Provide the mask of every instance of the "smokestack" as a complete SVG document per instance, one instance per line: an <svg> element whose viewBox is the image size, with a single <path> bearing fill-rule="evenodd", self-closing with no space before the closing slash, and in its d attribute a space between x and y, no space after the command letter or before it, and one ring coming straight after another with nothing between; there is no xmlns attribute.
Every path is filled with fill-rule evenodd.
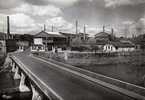
<svg viewBox="0 0 145 100"><path fill-rule="evenodd" d="M76 34L78 34L78 21L76 19Z"/></svg>
<svg viewBox="0 0 145 100"><path fill-rule="evenodd" d="M10 20L8 15L7 18L7 34L10 35Z"/></svg>
<svg viewBox="0 0 145 100"><path fill-rule="evenodd" d="M112 27L111 31L112 37L114 34L114 29Z"/></svg>
<svg viewBox="0 0 145 100"><path fill-rule="evenodd" d="M105 26L103 24L103 32L105 32Z"/></svg>
<svg viewBox="0 0 145 100"><path fill-rule="evenodd" d="M44 23L44 31L46 31L46 27Z"/></svg>

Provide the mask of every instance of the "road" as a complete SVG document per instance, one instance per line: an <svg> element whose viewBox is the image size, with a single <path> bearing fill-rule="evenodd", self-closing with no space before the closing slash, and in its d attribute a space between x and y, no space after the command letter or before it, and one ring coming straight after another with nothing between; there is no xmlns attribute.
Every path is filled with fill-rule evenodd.
<svg viewBox="0 0 145 100"><path fill-rule="evenodd" d="M99 85L89 81L80 77L75 75L72 73L59 69L53 65L49 64L49 61L48 63L40 61L39 59L36 59L28 55L26 55L22 53L19 54L15 54L15 55L26 67L42 81L54 91L64 100L135 100L129 97L119 93L110 89Z"/></svg>

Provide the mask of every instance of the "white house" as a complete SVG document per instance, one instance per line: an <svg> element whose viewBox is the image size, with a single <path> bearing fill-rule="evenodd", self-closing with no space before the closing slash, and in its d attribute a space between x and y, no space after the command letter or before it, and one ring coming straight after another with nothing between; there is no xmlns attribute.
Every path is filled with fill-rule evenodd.
<svg viewBox="0 0 145 100"><path fill-rule="evenodd" d="M103 46L103 51L108 52L116 52L116 47L114 45L110 44L107 44Z"/></svg>
<svg viewBox="0 0 145 100"><path fill-rule="evenodd" d="M135 45L129 42L123 42L125 43L121 42L111 42L109 43L104 45L103 47L103 51L108 52L123 52L134 51L135 49Z"/></svg>

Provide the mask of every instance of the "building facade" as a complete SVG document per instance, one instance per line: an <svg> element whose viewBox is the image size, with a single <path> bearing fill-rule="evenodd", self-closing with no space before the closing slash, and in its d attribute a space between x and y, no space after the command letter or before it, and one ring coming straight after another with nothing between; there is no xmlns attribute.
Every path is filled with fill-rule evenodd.
<svg viewBox="0 0 145 100"><path fill-rule="evenodd" d="M112 42L105 44L103 47L103 51L108 52L130 52L136 50L136 48L134 44L128 42L124 43L120 42Z"/></svg>
<svg viewBox="0 0 145 100"><path fill-rule="evenodd" d="M58 32L50 32L42 31L40 32L33 36L35 37L32 39L41 39L42 43L41 45L44 47L45 47L46 50L52 50L54 48L65 48L66 47L67 41L66 37Z"/></svg>

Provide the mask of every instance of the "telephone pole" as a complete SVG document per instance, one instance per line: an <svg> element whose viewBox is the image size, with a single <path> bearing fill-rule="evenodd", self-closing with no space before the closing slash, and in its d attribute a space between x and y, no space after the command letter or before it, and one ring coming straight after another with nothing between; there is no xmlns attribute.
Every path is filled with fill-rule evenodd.
<svg viewBox="0 0 145 100"><path fill-rule="evenodd" d="M54 32L54 26L52 24L51 31L52 32Z"/></svg>
<svg viewBox="0 0 145 100"><path fill-rule="evenodd" d="M86 40L86 25L84 23L84 40Z"/></svg>
<svg viewBox="0 0 145 100"><path fill-rule="evenodd" d="M76 34L78 34L78 20L76 20Z"/></svg>
<svg viewBox="0 0 145 100"><path fill-rule="evenodd" d="M103 25L103 32L105 32L105 25Z"/></svg>

